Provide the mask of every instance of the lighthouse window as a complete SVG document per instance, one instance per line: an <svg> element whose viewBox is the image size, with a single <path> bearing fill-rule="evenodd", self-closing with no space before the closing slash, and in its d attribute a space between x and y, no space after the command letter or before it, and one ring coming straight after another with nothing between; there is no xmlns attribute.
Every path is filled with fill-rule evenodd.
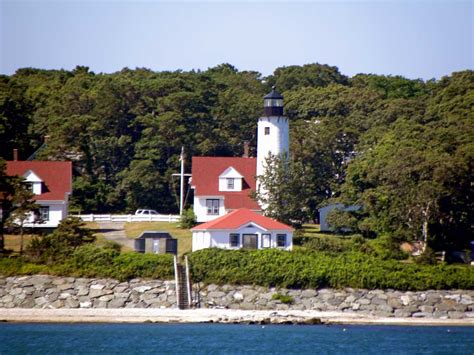
<svg viewBox="0 0 474 355"><path fill-rule="evenodd" d="M269 135L270 133L270 127L265 127L264 132L265 135Z"/></svg>

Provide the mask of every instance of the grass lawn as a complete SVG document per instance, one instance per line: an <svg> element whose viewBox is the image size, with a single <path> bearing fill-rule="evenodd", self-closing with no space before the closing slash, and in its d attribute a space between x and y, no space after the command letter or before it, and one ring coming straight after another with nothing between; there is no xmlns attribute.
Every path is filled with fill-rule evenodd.
<svg viewBox="0 0 474 355"><path fill-rule="evenodd" d="M19 234L5 234L5 249L13 250L13 252L18 253L20 249L20 238ZM98 224L94 222L86 222L85 228L91 229L96 237L96 244L100 246L104 245L105 240L103 236L100 231ZM23 247L25 250L34 235L35 234L24 234L24 243Z"/></svg>
<svg viewBox="0 0 474 355"><path fill-rule="evenodd" d="M20 235L12 234L4 234L5 249L12 250L17 254L20 250ZM25 250L31 239L33 235L28 234L24 234L23 250Z"/></svg>
<svg viewBox="0 0 474 355"><path fill-rule="evenodd" d="M332 238L336 238L349 239L353 237L355 235L351 234L338 234L330 232L320 232L320 225L318 224L303 224L303 232L304 236L309 237L319 237L331 239Z"/></svg>
<svg viewBox="0 0 474 355"><path fill-rule="evenodd" d="M172 237L178 239L178 255L181 256L186 253L191 252L192 248L192 235L191 231L187 229L183 229L179 228L178 223L160 222L133 222L129 223L126 223L124 227L126 234L128 238L135 238L139 236L142 232L152 230L161 231L165 231L170 233Z"/></svg>

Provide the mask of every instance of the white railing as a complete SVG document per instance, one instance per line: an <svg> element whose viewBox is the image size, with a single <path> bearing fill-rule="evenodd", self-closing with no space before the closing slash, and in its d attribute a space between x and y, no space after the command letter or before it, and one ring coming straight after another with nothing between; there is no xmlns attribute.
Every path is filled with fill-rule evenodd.
<svg viewBox="0 0 474 355"><path fill-rule="evenodd" d="M178 222L181 216L177 215L140 215L124 215L102 214L84 214L80 215L70 215L79 218L86 222Z"/></svg>

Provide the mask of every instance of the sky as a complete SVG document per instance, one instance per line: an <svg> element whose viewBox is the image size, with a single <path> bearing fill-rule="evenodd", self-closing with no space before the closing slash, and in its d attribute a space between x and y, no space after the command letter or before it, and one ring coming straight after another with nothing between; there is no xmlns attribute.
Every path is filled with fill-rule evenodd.
<svg viewBox="0 0 474 355"><path fill-rule="evenodd" d="M87 66L94 72L112 73L126 67L130 68L145 67L156 71L206 69L222 63L230 63L240 70L253 70L269 76L277 67L315 63L327 64L338 67L343 74L352 76L358 73L371 73L389 75L402 75L409 78L438 79L453 72L473 68L474 1L443 0L433 1L424 0L316 1L201 1L103 0L91 1L0 0L0 74L12 75L18 68L28 67L71 70L78 65Z"/></svg>

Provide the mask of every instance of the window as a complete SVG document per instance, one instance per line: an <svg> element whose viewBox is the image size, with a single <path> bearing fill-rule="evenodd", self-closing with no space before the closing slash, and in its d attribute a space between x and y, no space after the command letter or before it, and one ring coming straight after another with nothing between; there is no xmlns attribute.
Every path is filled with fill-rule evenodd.
<svg viewBox="0 0 474 355"><path fill-rule="evenodd" d="M236 233L231 233L229 237L229 243L231 247L238 247L240 243L240 235Z"/></svg>
<svg viewBox="0 0 474 355"><path fill-rule="evenodd" d="M270 127L265 127L264 129L264 133L265 135L269 135L270 133Z"/></svg>
<svg viewBox="0 0 474 355"><path fill-rule="evenodd" d="M49 221L49 206L41 206L39 210L39 216L42 221Z"/></svg>
<svg viewBox="0 0 474 355"><path fill-rule="evenodd" d="M206 200L207 214L210 215L219 215L219 200L217 199L208 199Z"/></svg>
<svg viewBox="0 0 474 355"><path fill-rule="evenodd" d="M286 245L286 236L287 238L286 234L277 234L277 247L285 247Z"/></svg>
<svg viewBox="0 0 474 355"><path fill-rule="evenodd" d="M232 190L234 189L234 178L229 178L225 179L227 180L227 189Z"/></svg>
<svg viewBox="0 0 474 355"><path fill-rule="evenodd" d="M33 192L33 183L31 182L26 182L24 183L26 188L26 189L32 192Z"/></svg>
<svg viewBox="0 0 474 355"><path fill-rule="evenodd" d="M271 234L262 234L262 248L269 248L271 245Z"/></svg>

